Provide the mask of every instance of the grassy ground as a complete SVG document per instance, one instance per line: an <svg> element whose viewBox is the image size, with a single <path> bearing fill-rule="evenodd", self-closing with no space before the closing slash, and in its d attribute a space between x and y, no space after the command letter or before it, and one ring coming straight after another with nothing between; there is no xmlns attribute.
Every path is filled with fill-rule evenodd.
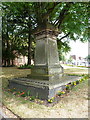
<svg viewBox="0 0 90 120"><path fill-rule="evenodd" d="M80 66L74 65L64 64L67 66L79 67L88 68L90 68L90 66Z"/></svg>
<svg viewBox="0 0 90 120"><path fill-rule="evenodd" d="M5 91L3 93L3 103L16 114L17 114L21 117L26 118L87 118L88 116L88 80L86 80L72 89L71 92L66 95L64 95L62 99L61 99L59 103L52 107L47 107L43 105L38 105L40 104L33 103L20 97L17 97L12 94ZM16 77L27 76L25 75L30 74L30 70L24 69L26 70L22 70L15 68L3 68L2 75L2 82L3 88L5 88L8 84L8 79L10 79ZM72 69L70 68L65 70L65 73L72 74L76 73L76 75L79 71L79 74L82 74L86 72L85 70Z"/></svg>
<svg viewBox="0 0 90 120"><path fill-rule="evenodd" d="M66 74L70 74L73 75L73 74L77 75L88 74L88 69L84 69L72 68L67 68L69 69L65 69L64 71Z"/></svg>
<svg viewBox="0 0 90 120"><path fill-rule="evenodd" d="M18 69L15 67L3 67L2 70L2 76L1 74L0 78L2 78L2 86L3 88L7 87L8 83L8 80L13 78L20 77L24 77L31 73L31 70L29 69Z"/></svg>

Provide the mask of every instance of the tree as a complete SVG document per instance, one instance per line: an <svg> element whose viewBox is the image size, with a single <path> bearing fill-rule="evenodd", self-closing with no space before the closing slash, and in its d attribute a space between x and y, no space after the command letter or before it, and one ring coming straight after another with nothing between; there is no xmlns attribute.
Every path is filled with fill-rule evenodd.
<svg viewBox="0 0 90 120"><path fill-rule="evenodd" d="M63 3L61 8L62 9L57 11L57 16L55 16L55 23L54 21L55 26L57 26L65 35L66 38L67 36L71 39L75 40L80 39L82 42L88 40L88 34L89 20L88 22L89 18L88 12L89 10L89 3L76 3L72 2L74 3ZM63 38L62 36L61 40Z"/></svg>
<svg viewBox="0 0 90 120"><path fill-rule="evenodd" d="M19 53L23 54L23 48L26 52L25 53L26 56L28 53L28 64L30 64L32 55L32 43L34 40L34 34L33 34L38 26L41 30L42 29L50 25L51 25L56 29L57 29L62 33L60 34L65 33L63 34L65 35L60 38L58 38L58 44L59 52L61 49L61 51L60 55L63 52L68 52L70 49L69 44L68 46L69 41L67 40L64 41L64 38L67 37L73 40L75 40L79 39L83 42L87 40L88 40L89 28L89 23L88 19L90 14L88 13L89 9L89 3L82 3L68 2L64 3L60 2L44 2L46 3L40 2L29 2L25 3L19 2L21 3L8 2L10 3L2 3L3 13L5 13L2 18L6 18L5 16L8 16L5 20L11 28L13 30L8 29L8 27L6 27L6 22L3 22L3 26L8 30L8 37L6 37L3 46L5 46L6 42L11 41L14 39L15 44L16 44L15 48L18 52ZM4 39L4 36L7 36L6 31L6 29L3 36ZM6 56L11 58L10 56ZM9 50L8 52L11 50L7 49ZM11 42L9 45L10 46ZM12 36L11 34L12 32Z"/></svg>
<svg viewBox="0 0 90 120"><path fill-rule="evenodd" d="M90 61L90 56L89 54L86 58L86 59Z"/></svg>
<svg viewBox="0 0 90 120"><path fill-rule="evenodd" d="M59 3L60 2L54 3L42 3L38 2L40 3L33 3L34 7L34 13L36 18L37 26L39 26L43 27L49 23L56 27L57 28L61 31L62 34L62 32L66 35L64 36L59 40L63 39L63 38L68 36L70 39L77 40L78 38L82 41L84 41L88 40L88 34L89 20L88 22L89 16L88 12L89 10L89 3L77 3L73 2Z"/></svg>
<svg viewBox="0 0 90 120"><path fill-rule="evenodd" d="M12 61L12 65L13 65L13 61L15 58L16 56L17 58L17 53L20 53L20 47L17 46L21 46L20 45L16 36L17 36L15 31L17 27L15 23L14 25L11 21L10 23L9 21L14 19L14 14L11 12L10 7L7 3L7 7L5 3L4 2L2 9L3 7L3 11L4 11L2 15L2 42L3 48L2 46L3 50L2 48L3 57L2 58L4 59L2 59L4 63L4 66L10 66L11 64L10 62Z"/></svg>
<svg viewBox="0 0 90 120"><path fill-rule="evenodd" d="M12 46L13 49L12 52L15 51L14 54L15 55L15 53L21 54L24 55L28 55L28 64L31 64L31 51L32 47L31 44L33 37L31 34L32 30L31 27L32 29L32 22L30 20L30 15L32 15L28 12L31 11L27 9L31 8L27 6L29 5L25 3L18 3L17 2L17 6L15 6L16 4L14 3L3 3L3 12L4 10L3 14L4 12L3 17L3 44L4 47L3 52L3 59L4 57L5 62L5 66L6 64L7 59L6 61L5 59L9 58L10 58L9 61L10 61L11 57L10 53L9 55L10 51L7 52L9 54L6 54L6 50L7 51L5 48L4 44L6 44L6 39L8 43L10 41L8 40L13 41L10 44L12 45L7 44L10 46ZM8 38L10 39L5 38L4 40L4 37L6 34L4 25L5 27L7 23L9 25L9 28L11 25L11 29L14 28L12 29L14 30L10 30L7 32L8 34ZM9 16L11 17L7 17L8 19L8 20L5 19L7 14ZM23 9L24 13L24 14L21 13ZM7 47L8 51L10 47ZM15 56L14 56L13 60L15 57L17 56ZM18 8L21 7L21 9ZM8 22L6 23L5 23L6 21ZM12 44L13 43L13 46Z"/></svg>
<svg viewBox="0 0 90 120"><path fill-rule="evenodd" d="M71 56L70 56L68 60L69 63L72 63L73 60Z"/></svg>
<svg viewBox="0 0 90 120"><path fill-rule="evenodd" d="M68 37L69 39L70 41L70 39L75 40L79 39L83 42L87 41L88 39L88 24L89 26L88 19L89 18L88 16L89 4L87 3L76 3L72 2L70 3L34 3L34 13L36 18L37 26L38 27L40 28L47 27L49 23L53 25L53 27L54 25L56 29L57 27L60 32L61 30L61 34L64 33L64 34L65 35L60 38L58 38L58 43L59 53L61 57L60 59L61 61L63 54L61 53L65 52L65 53L70 51L69 41L68 40L63 41L61 41L65 39L64 38Z"/></svg>

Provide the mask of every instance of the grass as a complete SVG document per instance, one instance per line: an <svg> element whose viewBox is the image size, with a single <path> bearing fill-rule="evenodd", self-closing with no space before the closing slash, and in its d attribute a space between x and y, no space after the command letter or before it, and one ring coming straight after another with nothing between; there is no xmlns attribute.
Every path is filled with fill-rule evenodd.
<svg viewBox="0 0 90 120"><path fill-rule="evenodd" d="M64 72L64 73L74 75L79 75L88 74L88 69L84 69L72 68L67 68L69 69L65 69Z"/></svg>
<svg viewBox="0 0 90 120"><path fill-rule="evenodd" d="M13 78L20 77L25 77L32 72L31 71L30 69L17 69L17 67L3 67L2 70L2 75L0 76L2 79L2 86L3 88L7 87L8 83L8 80Z"/></svg>
<svg viewBox="0 0 90 120"><path fill-rule="evenodd" d="M79 67L88 68L90 68L90 66L82 66L74 65L64 64L67 66Z"/></svg>
<svg viewBox="0 0 90 120"><path fill-rule="evenodd" d="M8 107L8 108L12 110L12 112L13 112L19 116L22 117L26 117L28 116L24 115L25 111L27 111L31 110L32 111L33 109L37 110L35 109L39 110L37 109L41 110L44 109L45 106L42 105L42 106L38 104L31 102L28 100L26 100L21 97L17 97L14 95L5 91L3 93L3 101L4 105Z"/></svg>
<svg viewBox="0 0 90 120"><path fill-rule="evenodd" d="M86 95L86 93L88 85L88 80L86 80L84 81L78 85L73 88L71 92L73 93L71 94L70 92L67 97L66 94L59 103L52 107L47 107L43 105L41 105L31 102L30 101L25 99L25 98L20 97L16 97L16 96L9 92L5 91L2 92L3 96L3 104L6 106L12 111L16 114L18 114L20 117L25 118L25 117L28 118L46 117L50 117L50 114L52 118L55 112L56 116L60 117L59 113L60 114L62 115L60 116L64 116L65 115L61 112L64 110L69 112L71 111L72 112L75 108L71 106L69 107L67 107L70 102L71 105L71 100L74 104L77 100L76 107L78 103L78 105L80 105L82 101L84 101L83 95L83 91L84 91ZM11 67L7 68L3 68L2 71L2 76L1 75L0 77L2 77L2 83L3 88L6 88L8 84L8 80L15 77L24 77L28 75L31 71L27 69L22 69L22 70L15 68L17 67L10 68ZM78 74L80 75L86 73L86 70L80 69L81 70L74 68L76 69L68 68L70 69L66 69L65 72L67 74L73 74L78 75ZM51 115L53 109L54 113ZM69 115L65 116L68 117L68 116ZM82 107L81 110L82 112ZM82 113L84 114L83 111ZM79 99L78 97L79 95ZM88 97L87 99L89 99ZM57 111L57 115L56 113ZM81 102L80 101L81 99ZM28 112L25 112L26 111Z"/></svg>
<svg viewBox="0 0 90 120"><path fill-rule="evenodd" d="M84 85L84 89L86 87L88 87L88 80L84 80L84 81L73 88L72 91L76 91L81 89L81 87L82 89Z"/></svg>

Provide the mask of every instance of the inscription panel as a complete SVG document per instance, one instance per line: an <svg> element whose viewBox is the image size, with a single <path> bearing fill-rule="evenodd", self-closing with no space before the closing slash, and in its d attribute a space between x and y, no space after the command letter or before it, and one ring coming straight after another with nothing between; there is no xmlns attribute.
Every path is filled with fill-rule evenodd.
<svg viewBox="0 0 90 120"><path fill-rule="evenodd" d="M45 46L45 41L43 40L37 40L36 43L35 58L35 65L46 65L46 59Z"/></svg>
<svg viewBox="0 0 90 120"><path fill-rule="evenodd" d="M59 64L59 58L57 48L57 41L55 40L49 40L48 38L48 64L51 65Z"/></svg>

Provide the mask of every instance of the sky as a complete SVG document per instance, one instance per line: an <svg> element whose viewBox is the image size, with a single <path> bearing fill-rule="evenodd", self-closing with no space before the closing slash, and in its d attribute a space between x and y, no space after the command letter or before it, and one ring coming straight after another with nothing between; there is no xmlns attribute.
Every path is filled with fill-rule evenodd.
<svg viewBox="0 0 90 120"><path fill-rule="evenodd" d="M68 56L71 55L76 55L80 57L84 57L88 56L88 42L82 43L81 41L77 40L76 42L72 41L70 41L70 43L71 51L67 54Z"/></svg>
<svg viewBox="0 0 90 120"><path fill-rule="evenodd" d="M90 49L89 45L90 47L90 42L84 42L84 43L79 40L73 41L74 40L70 40L70 43L69 46L70 44L71 50L69 53L68 52L66 57L69 58L70 55L76 55L78 57L83 57L84 58L88 56L89 53L90 55ZM64 36L64 33L60 34L59 34L58 38L62 38L60 37ZM67 41L67 39L69 40L68 38L64 38L62 41L66 41L65 40Z"/></svg>

